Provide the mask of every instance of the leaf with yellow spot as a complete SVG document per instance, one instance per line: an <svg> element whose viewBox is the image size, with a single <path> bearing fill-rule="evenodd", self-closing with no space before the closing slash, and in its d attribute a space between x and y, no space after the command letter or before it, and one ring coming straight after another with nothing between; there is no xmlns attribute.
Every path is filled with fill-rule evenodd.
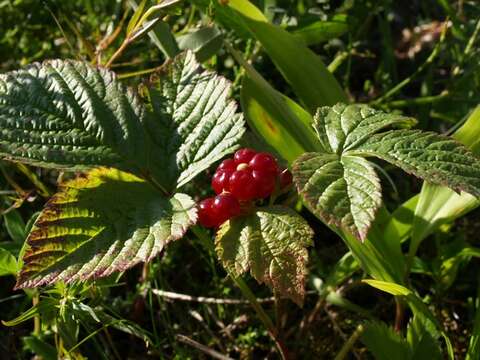
<svg viewBox="0 0 480 360"><path fill-rule="evenodd" d="M197 216L194 201L187 195L178 193L168 198L145 182L133 175L113 169L99 168L64 184L59 192L50 199L35 224L27 240L27 249L23 257L24 264L15 288L23 288L51 284L57 281L69 282L106 276L116 271L123 271L141 262L149 262L170 242L182 237L190 225L196 221Z"/></svg>

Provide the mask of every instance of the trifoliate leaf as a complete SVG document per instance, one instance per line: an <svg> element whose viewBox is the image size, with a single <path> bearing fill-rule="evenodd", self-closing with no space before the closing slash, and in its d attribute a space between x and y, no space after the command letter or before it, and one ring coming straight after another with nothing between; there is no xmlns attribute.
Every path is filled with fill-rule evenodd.
<svg viewBox="0 0 480 360"><path fill-rule="evenodd" d="M256 280L271 287L275 293L289 298L298 304L302 306L305 293L306 264L308 259L308 253L306 247L312 244L313 232L304 219L291 209L279 206L274 206L259 209L254 213L244 217L238 217L224 223L218 232L215 240L217 255L225 267L233 274L237 276L249 271Z"/></svg>
<svg viewBox="0 0 480 360"><path fill-rule="evenodd" d="M374 170L367 160L354 156L339 156L335 154L306 153L294 162L293 171L295 181L298 191L303 197L310 210L327 223L346 230L361 240L365 239L369 228L375 217L376 212L381 204L381 188L379 180Z"/></svg>
<svg viewBox="0 0 480 360"><path fill-rule="evenodd" d="M166 150L157 154L156 161L167 177L170 188L178 188L186 183L213 163L236 149L239 140L245 131L243 118L240 114L236 114L237 105L230 97L230 90L231 84L224 78L202 68L192 52L186 52L179 55L165 66L160 72L153 75L150 81L150 85L146 91L153 113L149 122L149 132L158 148Z"/></svg>
<svg viewBox="0 0 480 360"><path fill-rule="evenodd" d="M70 282L106 276L116 271L123 271L140 262L151 261L170 242L183 236L189 226L195 222L197 217L194 201L186 194L176 194L170 198L165 197L147 183L133 175L112 169L100 168L64 184L59 192L50 199L35 224L27 240L27 249L23 257L24 265L19 276L16 287L21 288L50 284L56 281Z"/></svg>
<svg viewBox="0 0 480 360"><path fill-rule="evenodd" d="M480 198L480 159L465 147L454 139L431 132L425 132L418 130L397 130L373 135L352 152L361 156L374 156L393 164L407 172L419 177L430 183L444 185L458 192L464 191Z"/></svg>
<svg viewBox="0 0 480 360"><path fill-rule="evenodd" d="M117 167L138 173L143 172L148 163L147 141L142 123L145 113L142 105L137 97L117 80L114 74L106 69L96 68L84 62L65 60L55 60L42 63L35 63L21 70L10 72L0 76L0 157L46 167L77 169L100 165Z"/></svg>

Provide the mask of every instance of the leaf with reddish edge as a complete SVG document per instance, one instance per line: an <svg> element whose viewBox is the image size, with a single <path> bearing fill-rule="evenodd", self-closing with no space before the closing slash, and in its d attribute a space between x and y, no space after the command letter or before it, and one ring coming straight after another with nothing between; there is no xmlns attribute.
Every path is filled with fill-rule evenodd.
<svg viewBox="0 0 480 360"><path fill-rule="evenodd" d="M293 171L298 192L303 196L305 202L312 212L328 224L337 226L351 233L359 240L364 241L378 209L382 203L380 182L373 168L368 161L360 157L352 156L339 156L334 154L306 153L294 162Z"/></svg>
<svg viewBox="0 0 480 360"><path fill-rule="evenodd" d="M23 257L24 264L16 284L17 289L51 284L57 281L71 282L107 276L116 271L123 271L141 262L148 262L158 255L167 244L182 237L190 226L197 221L197 212L194 201L187 195L178 193L168 199L147 183L133 175L113 169L99 168L62 185L60 191L51 198L38 218L27 240L27 249Z"/></svg>
<svg viewBox="0 0 480 360"><path fill-rule="evenodd" d="M312 245L313 231L304 219L294 211L286 207L278 206L260 208L248 215L234 218L222 225L217 233L215 241L217 255L224 266L235 276L239 276L249 271L258 282L267 284L276 294L289 298L299 305L303 304L305 292L306 265L308 261L308 254L307 247Z"/></svg>

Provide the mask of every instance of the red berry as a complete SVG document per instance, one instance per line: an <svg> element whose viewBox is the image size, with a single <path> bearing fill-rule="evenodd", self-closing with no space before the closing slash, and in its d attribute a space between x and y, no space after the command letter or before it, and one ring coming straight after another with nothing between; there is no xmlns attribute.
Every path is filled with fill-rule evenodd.
<svg viewBox="0 0 480 360"><path fill-rule="evenodd" d="M207 198L201 201L198 206L198 220L201 225L205 227L214 227L216 223L215 216L214 217L212 206L214 202L214 198L212 196L211 198Z"/></svg>
<svg viewBox="0 0 480 360"><path fill-rule="evenodd" d="M259 170L267 172L271 172L276 174L278 170L278 167L276 159L270 154L268 153L258 153L250 160L249 165L253 170Z"/></svg>
<svg viewBox="0 0 480 360"><path fill-rule="evenodd" d="M239 201L230 193L223 193L216 196L213 203L212 208L216 216L216 220L219 225L229 219L240 214L241 211Z"/></svg>
<svg viewBox="0 0 480 360"><path fill-rule="evenodd" d="M271 195L275 188L276 180L276 174L271 172L267 172L260 170L254 170L252 173L255 182L256 192L256 197L261 198L265 198Z"/></svg>
<svg viewBox="0 0 480 360"><path fill-rule="evenodd" d="M240 201L246 201L254 199L256 196L256 185L252 173L250 169L246 168L247 169L238 170L232 173L229 180L229 185L231 193Z"/></svg>
<svg viewBox="0 0 480 360"><path fill-rule="evenodd" d="M237 165L241 163L247 163L257 154L255 150L248 148L244 148L235 152L234 157L234 159Z"/></svg>
<svg viewBox="0 0 480 360"><path fill-rule="evenodd" d="M280 182L280 188L282 189L292 184L293 180L293 176L291 172L287 169L285 169L279 174Z"/></svg>
<svg viewBox="0 0 480 360"><path fill-rule="evenodd" d="M219 169L221 170L217 170L212 179L211 183L212 187L216 194L220 194L224 191L229 191L229 179L234 170L229 170Z"/></svg>
<svg viewBox="0 0 480 360"><path fill-rule="evenodd" d="M218 167L217 170L224 170L231 171L231 172L235 171L237 164L236 164L234 159L230 159L230 158L221 162Z"/></svg>

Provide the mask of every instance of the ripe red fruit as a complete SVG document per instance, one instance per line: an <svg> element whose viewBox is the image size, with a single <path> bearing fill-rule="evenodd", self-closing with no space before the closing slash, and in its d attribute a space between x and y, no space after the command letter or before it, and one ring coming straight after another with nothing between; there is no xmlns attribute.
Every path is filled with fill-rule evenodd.
<svg viewBox="0 0 480 360"><path fill-rule="evenodd" d="M237 199L230 193L222 193L214 198L212 197L202 200L198 206L198 218L201 225L205 227L217 227L230 218L240 215L241 211L240 205Z"/></svg>
<svg viewBox="0 0 480 360"><path fill-rule="evenodd" d="M265 171L266 172L271 172L275 174L278 172L278 165L276 160L271 154L262 152L263 153L258 153L250 160L249 165L253 170Z"/></svg>
<svg viewBox="0 0 480 360"><path fill-rule="evenodd" d="M214 202L214 198L212 196L211 198L207 198L201 201L198 206L198 220L201 225L205 227L214 227L216 223L216 221L213 212L212 206Z"/></svg>
<svg viewBox="0 0 480 360"><path fill-rule="evenodd" d="M237 165L241 163L247 163L257 154L255 150L248 148L244 148L235 152L234 157L234 159Z"/></svg>
<svg viewBox="0 0 480 360"><path fill-rule="evenodd" d="M230 171L232 172L236 170L236 167L237 165L234 159L229 158L221 162L217 168L217 172L219 170L223 170Z"/></svg>
<svg viewBox="0 0 480 360"><path fill-rule="evenodd" d="M240 201L248 201L254 199L256 196L256 184L251 171L248 167L247 169L238 170L232 173L229 180L229 185L231 193Z"/></svg>
<svg viewBox="0 0 480 360"><path fill-rule="evenodd" d="M287 169L284 169L280 174L279 176L280 180L280 188L282 189L292 184L293 180L293 176L291 172Z"/></svg>
<svg viewBox="0 0 480 360"><path fill-rule="evenodd" d="M256 197L261 198L265 198L271 195L275 188L276 178L276 174L267 171L258 170L254 170L252 173L255 182L256 192Z"/></svg>
<svg viewBox="0 0 480 360"><path fill-rule="evenodd" d="M223 193L216 196L212 205L212 209L216 217L216 219L219 225L225 221L231 218L239 215L241 211L239 201L230 193Z"/></svg>
<svg viewBox="0 0 480 360"><path fill-rule="evenodd" d="M220 194L224 191L229 191L229 179L234 170L226 169L218 169L212 178L211 185L216 194Z"/></svg>

